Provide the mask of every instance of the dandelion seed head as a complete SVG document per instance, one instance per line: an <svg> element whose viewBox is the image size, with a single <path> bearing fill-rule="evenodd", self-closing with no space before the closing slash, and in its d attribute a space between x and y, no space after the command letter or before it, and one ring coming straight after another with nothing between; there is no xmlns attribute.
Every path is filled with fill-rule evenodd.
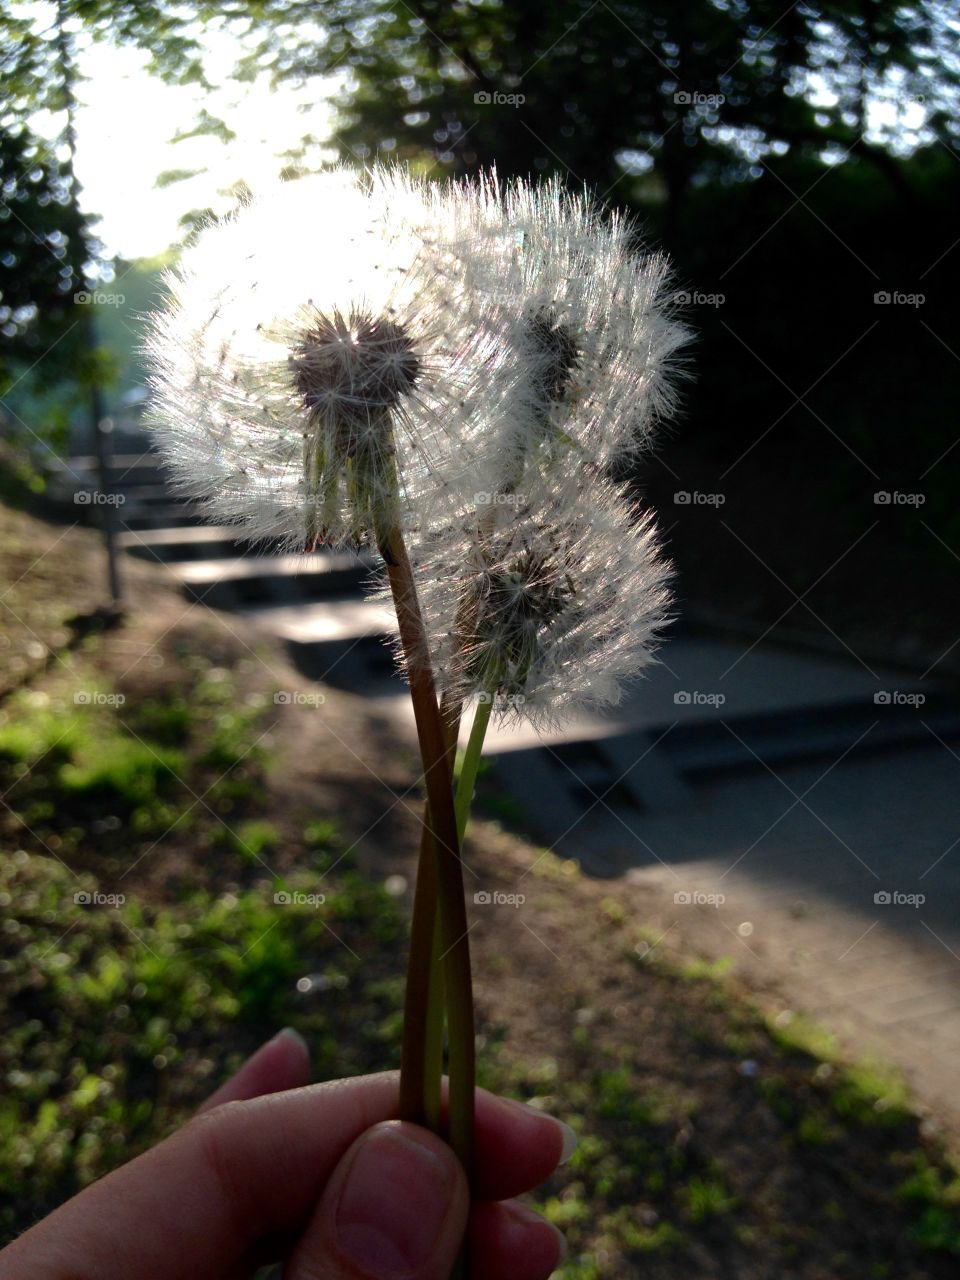
<svg viewBox="0 0 960 1280"><path fill-rule="evenodd" d="M310 414L329 420L335 429L358 420L363 421L376 411L394 409L413 386L420 368L414 342L403 325L392 320L354 311L347 319L338 311L327 317L318 311L310 327L303 331L290 357L294 384Z"/></svg>
<svg viewBox="0 0 960 1280"><path fill-rule="evenodd" d="M397 171L389 182L337 170L285 184L203 231L166 279L168 302L152 317L147 347L153 395L151 422L175 484L203 504L209 517L237 525L241 537L278 542L292 549L370 540L375 523L398 518L398 504L414 507L431 492L440 500L472 466L471 440L478 434L479 414L491 412L521 375L508 367L493 338L456 304L465 250L450 212L451 195ZM409 521L422 524L424 513L417 508Z"/></svg>
<svg viewBox="0 0 960 1280"><path fill-rule="evenodd" d="M656 425L677 410L677 380L684 370L677 353L690 336L672 312L669 265L663 255L641 251L633 223L614 212L607 213L585 195L568 192L557 180L538 185L519 181L501 185L492 174L461 184L456 210L458 235L471 247L463 268L465 302L527 366L527 381L521 382L502 422L503 434L521 438L521 449L544 440L546 427L600 466L609 467L650 447Z"/></svg>
<svg viewBox="0 0 960 1280"><path fill-rule="evenodd" d="M438 531L433 546L424 547L417 571L434 664L442 690L458 700L480 695L492 697L499 714L521 716L540 726L558 723L577 711L616 705L628 683L652 660L658 635L668 616L670 567L660 552L652 520L631 508L610 482L573 473L564 479L535 477L519 503L499 506L479 535L467 524Z"/></svg>
<svg viewBox="0 0 960 1280"><path fill-rule="evenodd" d="M649 661L668 606L668 573L649 516L639 517L608 478L613 467L647 447L655 425L676 406L676 353L687 337L665 301L669 270L662 256L637 252L631 224L554 183L500 185L494 175L472 183L432 184L413 179L399 168L359 175L341 169L286 184L204 231L167 279L169 301L152 319L148 343L156 436L177 484L215 519L237 525L238 535L295 548L382 541L383 530L401 528L411 554L426 624L426 644L441 690L461 699L481 694L511 699L505 706L539 724L560 720L578 708L616 704L626 683Z"/></svg>

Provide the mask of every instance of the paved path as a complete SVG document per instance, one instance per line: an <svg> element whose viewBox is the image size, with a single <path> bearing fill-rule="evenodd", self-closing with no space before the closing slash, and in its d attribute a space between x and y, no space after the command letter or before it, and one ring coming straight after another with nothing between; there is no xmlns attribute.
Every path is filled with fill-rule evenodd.
<svg viewBox="0 0 960 1280"><path fill-rule="evenodd" d="M499 784L521 807L529 834L599 877L636 883L657 901L664 930L714 954L732 954L742 971L837 1031L851 1048L885 1056L904 1068L920 1098L960 1133L960 1096L955 1067L960 1051L960 706L940 688L846 658L827 658L678 630L662 651L663 662L608 719L585 716L543 741L524 728L496 731L489 742ZM318 679L365 695L403 736L414 736L409 704L382 639L391 617L383 605L364 603L358 588L369 568L351 556L316 556L308 562L256 554L236 543L229 529L205 528L158 483L154 455L118 458L117 475L127 500L119 512L127 551L166 563L190 598L241 613L287 646L306 684ZM88 462L77 458L63 488L91 486Z"/></svg>

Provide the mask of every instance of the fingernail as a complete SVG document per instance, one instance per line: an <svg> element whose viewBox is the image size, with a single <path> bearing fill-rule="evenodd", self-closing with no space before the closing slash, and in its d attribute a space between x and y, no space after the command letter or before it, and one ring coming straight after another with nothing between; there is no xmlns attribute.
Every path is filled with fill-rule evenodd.
<svg viewBox="0 0 960 1280"><path fill-rule="evenodd" d="M445 1163L408 1128L401 1129L395 1122L377 1126L359 1144L349 1166L336 1213L337 1242L344 1259L378 1280L399 1280L419 1274L428 1261L433 1257L452 1202L456 1178L455 1165Z"/></svg>
<svg viewBox="0 0 960 1280"><path fill-rule="evenodd" d="M280 1031L273 1037L274 1040L285 1039L291 1040L299 1046L309 1058L309 1048L304 1038L295 1028L287 1026Z"/></svg>
<svg viewBox="0 0 960 1280"><path fill-rule="evenodd" d="M551 1117L561 1130L563 1135L563 1144L559 1164L564 1164L571 1158L577 1147L578 1143L578 1139L577 1135L570 1125L553 1117Z"/></svg>
<svg viewBox="0 0 960 1280"><path fill-rule="evenodd" d="M569 1125L537 1107L515 1099L502 1098L499 1100L521 1109L528 1115L532 1115L551 1121L562 1133L562 1148L558 1163L562 1165L570 1159L578 1145L578 1138L576 1133Z"/></svg>

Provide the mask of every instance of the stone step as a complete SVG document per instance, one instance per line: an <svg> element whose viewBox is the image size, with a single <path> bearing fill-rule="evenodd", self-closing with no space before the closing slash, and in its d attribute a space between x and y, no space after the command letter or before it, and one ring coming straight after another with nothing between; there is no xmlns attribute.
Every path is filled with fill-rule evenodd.
<svg viewBox="0 0 960 1280"><path fill-rule="evenodd" d="M162 563L181 561L209 560L215 557L236 557L263 554L263 548L240 540L235 526L196 525L125 532L119 535L119 545L133 556Z"/></svg>
<svg viewBox="0 0 960 1280"><path fill-rule="evenodd" d="M163 472L159 455L150 450L139 454L116 454L111 458L108 478L113 488L122 490L139 485L157 485L163 483ZM56 493L71 492L77 488L96 488L99 477L99 465L94 455L79 455L63 460L58 459L50 466L50 487Z"/></svg>
<svg viewBox="0 0 960 1280"><path fill-rule="evenodd" d="M123 494L125 499L125 505L132 505L148 507L157 506L169 506L171 502L190 501L186 499L179 499L177 493L166 484L161 482L143 483L133 483L126 479L117 479L112 482L114 490Z"/></svg>
<svg viewBox="0 0 960 1280"><path fill-rule="evenodd" d="M371 562L351 552L321 551L308 556L296 555L266 556L259 554L169 563L168 568L181 584L186 594L218 608L247 610L258 603L288 606L291 614L305 610L317 597L344 596L329 605L329 623L321 626L315 623L317 642L339 635L343 629L351 631L356 610L364 604L355 594L370 574ZM384 633L390 618L387 612L376 615L371 627Z"/></svg>
<svg viewBox="0 0 960 1280"><path fill-rule="evenodd" d="M172 498L169 504L159 504L146 506L133 503L124 503L118 510L117 526L121 530L140 531L166 529L174 527L197 527L203 525L203 519L194 506L186 502L175 502Z"/></svg>
<svg viewBox="0 0 960 1280"><path fill-rule="evenodd" d="M113 468L118 471L128 471L138 466L157 469L162 465L161 457L154 449L148 448L139 452L115 453L112 458ZM96 469L97 459L95 454L77 454L63 460L58 460L62 469L78 471L85 470L92 471Z"/></svg>
<svg viewBox="0 0 960 1280"><path fill-rule="evenodd" d="M336 600L304 602L293 605L252 605L240 610L244 618L284 641L293 664L306 680L324 683L356 693L361 691L370 702L384 697L391 706L399 701L406 706L406 699L396 697L404 692L391 645L387 641L388 634L396 631L396 621L390 604L354 598Z"/></svg>
<svg viewBox="0 0 960 1280"><path fill-rule="evenodd" d="M960 705L953 696L940 690L927 692L921 707L866 703L861 699L813 707L798 707L764 715L731 716L722 721L704 721L675 727L664 739L663 748L672 758L678 770L689 776L752 770L765 764L772 767L838 757L854 746L857 751L889 749L903 745L933 741L931 730L947 740L960 737Z"/></svg>
<svg viewBox="0 0 960 1280"><path fill-rule="evenodd" d="M284 640L299 645L313 645L364 639L375 639L383 649L382 639L388 632L397 630L392 608L388 603L358 599L346 599L333 602L314 602L284 606L247 606L242 611L245 618Z"/></svg>

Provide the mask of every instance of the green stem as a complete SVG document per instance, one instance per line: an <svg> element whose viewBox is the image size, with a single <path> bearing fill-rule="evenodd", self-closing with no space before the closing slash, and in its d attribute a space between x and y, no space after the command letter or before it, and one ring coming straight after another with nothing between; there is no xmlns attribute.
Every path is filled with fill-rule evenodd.
<svg viewBox="0 0 960 1280"><path fill-rule="evenodd" d="M401 1115L441 1134L440 1104L443 1070L444 990L442 978L442 947L437 910L437 856L429 814L429 806L425 804L421 834L411 926L411 940L408 960L401 1056ZM453 773L462 704L445 694L439 703L449 767Z"/></svg>
<svg viewBox="0 0 960 1280"><path fill-rule="evenodd" d="M442 935L434 887L432 909L434 917L433 938L428 972L424 974L411 972L407 979L424 984L427 989L425 1026L413 1029L423 1036L423 1109L427 1127L440 1134L442 1130L441 1116L444 1038L445 993L442 963L443 948ZM453 773L455 763L462 704L445 693L440 701L440 713L444 728L448 765ZM428 878L428 884L435 884L435 867L436 851L431 834L427 809L424 821L424 838L421 842L421 855L428 866L433 861L433 875ZM427 904L422 902L421 906L425 911Z"/></svg>
<svg viewBox="0 0 960 1280"><path fill-rule="evenodd" d="M461 846L464 839L485 738L491 715L494 695L490 693L477 706L456 789L455 801L458 835Z"/></svg>
<svg viewBox="0 0 960 1280"><path fill-rule="evenodd" d="M433 972L435 922L437 918L437 859L430 825L429 808L425 805L412 913L405 993L405 1003L401 1050L400 1092L399 1107L401 1118L434 1128L429 1118L427 1044L431 1013L431 1001L436 995L431 989L431 976Z"/></svg>

